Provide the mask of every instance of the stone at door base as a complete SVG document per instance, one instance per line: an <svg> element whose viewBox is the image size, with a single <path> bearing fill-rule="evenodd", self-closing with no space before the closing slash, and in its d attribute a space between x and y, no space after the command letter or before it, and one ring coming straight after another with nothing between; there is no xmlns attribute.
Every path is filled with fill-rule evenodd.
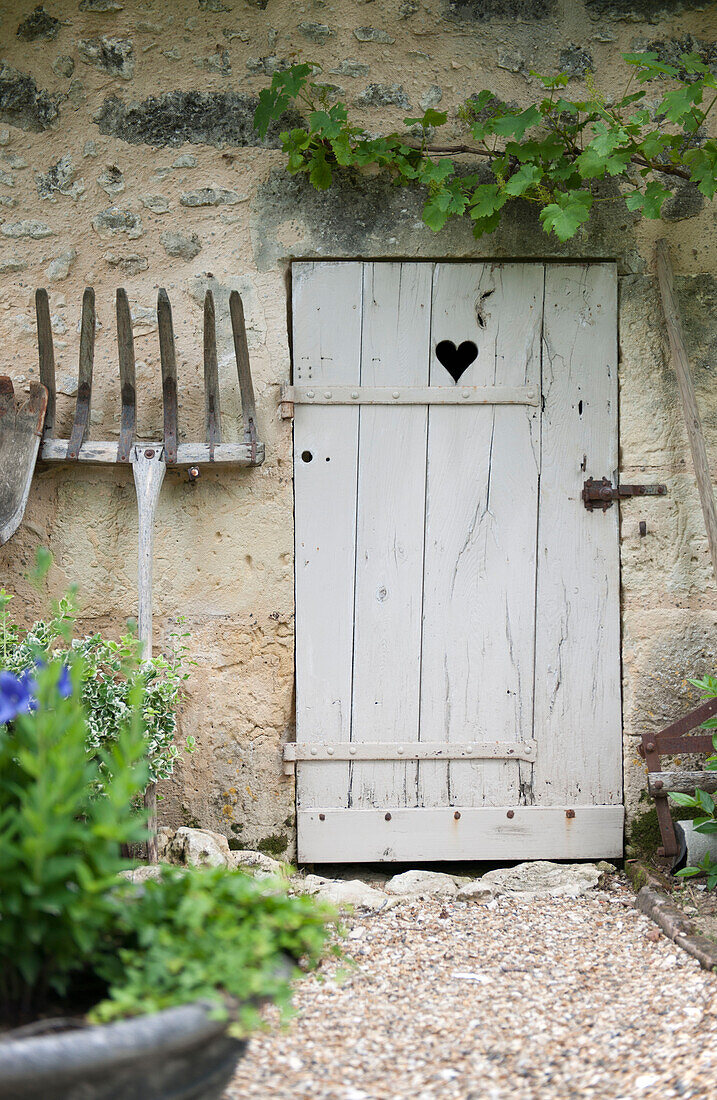
<svg viewBox="0 0 717 1100"><path fill-rule="evenodd" d="M293 887L303 893L307 893L340 909L349 907L377 912L389 906L389 900L383 892L375 889L358 880L330 880L309 873L302 880L294 880Z"/></svg>
<svg viewBox="0 0 717 1100"><path fill-rule="evenodd" d="M494 888L489 884L484 884L483 879L476 879L465 884L460 887L456 896L456 900L477 903L490 901L494 896Z"/></svg>
<svg viewBox="0 0 717 1100"><path fill-rule="evenodd" d="M249 850L232 850L230 854L230 865L237 870L251 874L258 878L262 878L270 876L288 876L288 870L286 865L260 852Z"/></svg>
<svg viewBox="0 0 717 1100"><path fill-rule="evenodd" d="M396 875L387 882L385 886L386 893L395 896L455 896L458 889L453 876L444 873L420 870L410 870L403 873Z"/></svg>
<svg viewBox="0 0 717 1100"><path fill-rule="evenodd" d="M224 835L207 830L180 827L167 846L167 856L171 862L200 867L232 866L231 854L227 839Z"/></svg>
<svg viewBox="0 0 717 1100"><path fill-rule="evenodd" d="M492 888L495 895L506 895L523 898L552 897L578 897L596 886L600 877L600 872L594 864L560 864L547 861L532 861L509 868L499 868L488 872L480 878L481 883Z"/></svg>
<svg viewBox="0 0 717 1100"><path fill-rule="evenodd" d="M141 865L132 869L120 872L121 877L134 884L141 884L149 880L156 880L162 877L163 864L157 864Z"/></svg>

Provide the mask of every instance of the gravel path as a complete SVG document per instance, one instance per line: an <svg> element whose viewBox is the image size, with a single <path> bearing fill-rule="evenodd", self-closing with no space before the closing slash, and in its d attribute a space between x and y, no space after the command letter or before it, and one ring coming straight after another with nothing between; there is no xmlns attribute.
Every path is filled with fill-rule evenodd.
<svg viewBox="0 0 717 1100"><path fill-rule="evenodd" d="M501 897L486 904L436 900L405 902L384 914L351 917L346 952L356 963L342 976L334 959L300 983L295 998L296 1015L289 1028L254 1038L225 1100L492 1100L535 1098L713 1098L717 1095L717 978L657 933L655 926L633 908L634 894L616 879L607 890L593 890L581 898L520 901Z"/></svg>

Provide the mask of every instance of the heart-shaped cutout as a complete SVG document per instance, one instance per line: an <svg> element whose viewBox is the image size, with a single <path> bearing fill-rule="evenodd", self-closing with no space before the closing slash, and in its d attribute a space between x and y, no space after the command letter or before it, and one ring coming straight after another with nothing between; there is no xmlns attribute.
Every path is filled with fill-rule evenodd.
<svg viewBox="0 0 717 1100"><path fill-rule="evenodd" d="M439 361L452 377L456 384L463 374L478 356L478 350L476 344L472 341L464 341L457 347L452 340L442 340L436 346L436 355Z"/></svg>

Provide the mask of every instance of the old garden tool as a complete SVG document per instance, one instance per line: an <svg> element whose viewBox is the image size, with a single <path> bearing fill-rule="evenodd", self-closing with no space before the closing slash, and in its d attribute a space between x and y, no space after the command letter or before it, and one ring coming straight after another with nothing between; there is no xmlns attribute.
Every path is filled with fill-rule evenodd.
<svg viewBox="0 0 717 1100"><path fill-rule="evenodd" d="M16 396L11 379L7 376L0 376L0 544L5 543L13 535L20 523L24 513L41 438L48 402L48 392L42 384L32 382L28 399Z"/></svg>
<svg viewBox="0 0 717 1100"><path fill-rule="evenodd" d="M27 430L24 435L35 440L33 453L30 442L24 443L26 457L16 462L18 486L12 490L17 502L12 515L22 514L32 472L45 400L48 405L40 456L44 462L132 465L137 498L139 523L138 590L138 631L145 659L152 655L152 564L154 520L158 497L167 467L188 467L190 480L196 480L202 465L259 466L264 460L264 446L257 438L255 405L242 300L237 291L230 294L229 305L243 416L243 442L222 442L214 299L207 290L204 303L204 373L206 442L179 442L176 358L171 308L166 290L159 289L157 307L163 398L163 436L161 441L142 442L136 439L135 357L130 307L125 289L117 289L116 304L121 406L119 441L100 442L88 440L96 321L94 290L86 288L83 299L79 359L79 373L75 415L69 439L55 438L55 369L48 296L44 288L35 292L41 385L32 390L29 406L35 411L35 434ZM156 796L149 791L150 837L157 831L152 819ZM26 419L25 407L14 413L16 424ZM14 452L17 429L7 445ZM150 846L150 858L156 858L156 843Z"/></svg>

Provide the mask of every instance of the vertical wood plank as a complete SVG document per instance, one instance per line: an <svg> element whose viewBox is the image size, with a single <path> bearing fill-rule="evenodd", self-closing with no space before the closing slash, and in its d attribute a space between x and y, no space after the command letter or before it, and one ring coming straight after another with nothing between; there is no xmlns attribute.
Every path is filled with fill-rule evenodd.
<svg viewBox="0 0 717 1100"><path fill-rule="evenodd" d="M420 659L423 567L427 407L363 406L360 411L352 735L354 741L417 741L419 731ZM377 263L364 266L361 386L423 386L428 385L432 263ZM417 762L405 763L356 762L351 765L351 807L416 806L417 791Z"/></svg>
<svg viewBox="0 0 717 1100"><path fill-rule="evenodd" d="M302 405L295 408L294 436L297 740L333 742L350 740L351 714L356 515L359 409L351 407L314 407ZM357 263L299 263L293 265L293 340L295 381L303 385L358 384L360 380L363 264ZM349 763L305 763L297 771L297 805L302 808L323 805L348 806Z"/></svg>
<svg viewBox="0 0 717 1100"><path fill-rule="evenodd" d="M614 264L547 266L546 275L543 359L543 416L538 555L535 726L539 752L534 767L533 796L543 806L569 803L619 805L622 799L618 506L590 513L584 507L580 495L585 478L616 478L618 461L617 406L617 278Z"/></svg>
<svg viewBox="0 0 717 1100"><path fill-rule="evenodd" d="M535 571L539 453L539 410L531 406L491 406L482 408L432 407L429 412L421 715L422 740L530 740L532 732ZM438 342L474 341L479 352L457 385L539 385L543 265L520 264L484 265L437 264L433 290L430 385L451 384L451 378L434 353ZM520 773L517 761L456 761L449 764L420 763L420 800L423 805L511 805L520 800Z"/></svg>

